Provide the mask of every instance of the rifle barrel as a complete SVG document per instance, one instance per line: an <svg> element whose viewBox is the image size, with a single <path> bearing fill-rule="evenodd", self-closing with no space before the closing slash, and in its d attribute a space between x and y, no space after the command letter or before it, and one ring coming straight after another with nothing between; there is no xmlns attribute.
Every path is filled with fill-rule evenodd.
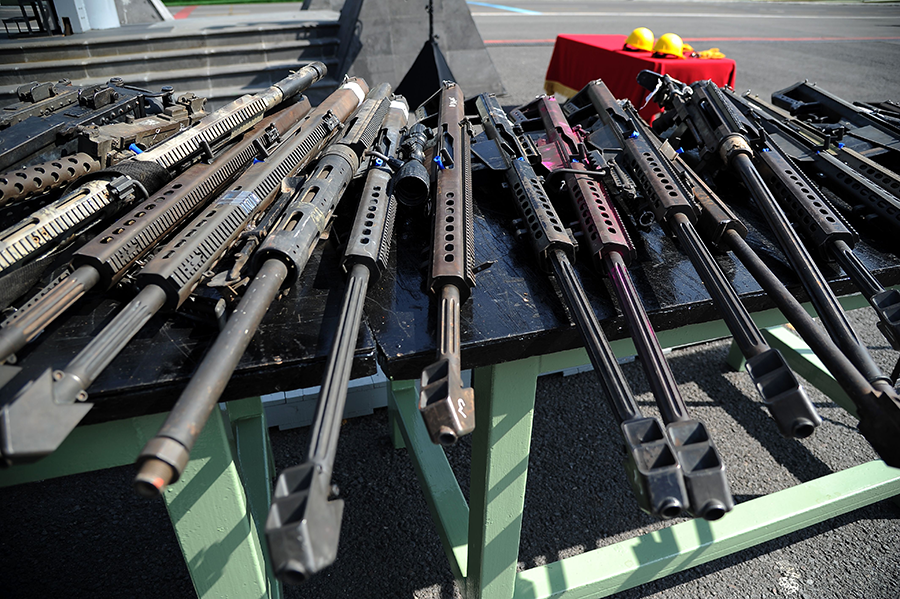
<svg viewBox="0 0 900 599"><path fill-rule="evenodd" d="M464 94L455 83L445 82L436 95L439 99L438 121L434 159L436 179L433 213L431 264L429 287L438 300L438 359L422 371L419 407L432 441L436 444L451 445L460 437L474 430L474 390L463 386L461 374L460 335L460 304L470 297L470 287L474 286L473 263L473 212L471 182L470 127L463 109Z"/></svg>
<svg viewBox="0 0 900 599"><path fill-rule="evenodd" d="M360 157L373 141L388 110L387 97L391 87L384 83L369 93L340 139L326 149L303 186L297 193L273 231L261 245L256 254L258 270L237 307L209 350L157 435L148 442L138 458L138 472L134 482L135 490L144 497L157 497L167 485L177 481L188 462L192 447L272 302L283 286L293 284L305 267L318 239L330 221L333 211L359 165ZM158 465L157 460L168 463L168 470Z"/></svg>

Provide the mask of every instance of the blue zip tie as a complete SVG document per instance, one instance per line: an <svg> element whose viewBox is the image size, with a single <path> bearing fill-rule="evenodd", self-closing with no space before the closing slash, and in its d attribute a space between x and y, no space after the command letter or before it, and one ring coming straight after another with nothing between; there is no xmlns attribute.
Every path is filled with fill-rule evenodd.
<svg viewBox="0 0 900 599"><path fill-rule="evenodd" d="M445 166L443 162L442 158L439 153L433 159L436 164L437 164L439 169L441 170L445 170Z"/></svg>

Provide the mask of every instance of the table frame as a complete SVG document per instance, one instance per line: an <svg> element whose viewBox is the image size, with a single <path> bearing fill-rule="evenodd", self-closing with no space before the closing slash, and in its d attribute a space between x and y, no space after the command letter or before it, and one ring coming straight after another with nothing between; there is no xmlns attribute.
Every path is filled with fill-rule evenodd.
<svg viewBox="0 0 900 599"><path fill-rule="evenodd" d="M417 409L417 393L414 381L393 381L388 400L392 441L398 447L407 446L456 581L467 599L531 599L604 597L770 540L876 502L900 494L900 471L876 460L737 505L724 519L713 522L695 519L542 566L517 572L518 556L537 379L541 374L588 364L586 351L579 349L473 369L473 381L476 397L476 427L472 441L470 503L466 502L442 448L432 444ZM752 315L762 329L771 346L781 350L793 370L853 414L853 404L803 341L783 326L784 318L776 308ZM731 336L722 320L657 333L664 348ZM630 338L610 343L618 357L636 354ZM866 306L865 298L856 295L840 299L845 311ZM744 365L740 354L733 345L728 363L737 369Z"/></svg>

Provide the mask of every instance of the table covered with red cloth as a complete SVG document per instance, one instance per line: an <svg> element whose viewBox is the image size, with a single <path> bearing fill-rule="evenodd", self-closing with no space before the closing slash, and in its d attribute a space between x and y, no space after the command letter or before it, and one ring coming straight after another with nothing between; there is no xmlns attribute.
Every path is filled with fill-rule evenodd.
<svg viewBox="0 0 900 599"><path fill-rule="evenodd" d="M733 87L735 81L736 61L727 58L713 59L689 58L655 58L650 51L623 51L626 35L586 35L564 34L557 37L545 80L545 91L551 95L555 93L568 97L572 96L590 82L596 79L602 79L617 99L628 99L638 108L642 107L649 92L638 85L636 79L639 72L645 69L668 75L687 84L700 80L711 80L719 86L728 85ZM660 111L656 103L651 102L639 113L648 122L652 116Z"/></svg>

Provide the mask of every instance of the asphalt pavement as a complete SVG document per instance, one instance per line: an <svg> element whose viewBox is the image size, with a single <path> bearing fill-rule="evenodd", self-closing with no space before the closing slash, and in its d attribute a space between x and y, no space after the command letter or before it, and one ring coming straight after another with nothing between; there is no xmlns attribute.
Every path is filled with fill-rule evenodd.
<svg viewBox="0 0 900 599"><path fill-rule="evenodd" d="M896 65L900 63L900 6L893 4L621 1L609 2L520 0L504 6L545 14L533 15L471 2L471 10L509 93L501 103L514 107L542 92L544 75L557 33L626 33L636 26L679 33L697 48L716 47L738 62L737 89L749 88L763 96L806 78L849 100L877 101L900 98ZM4 531L0 538L0 575L3 597L190 597L192 586L162 502L138 499L129 487L134 470L130 466L0 490ZM587 372L573 376L551 375L539 379L519 560L520 570L550 562L666 526L637 511L624 479L616 441L603 421L609 418L595 374ZM335 565L305 584L284 589L286 598L444 598L460 597L406 451L392 448L384 408L370 416L350 419L343 426L334 475L346 503L339 554ZM618 599L739 598L773 597L897 599L900 595L900 508L889 499L677 574L615 594ZM855 421L822 394L810 392L825 422L809 440L786 440L778 434L745 375L726 367L727 339L671 351L670 362L688 406L715 434L738 503L871 460L875 454L855 429ZM871 309L851 312L852 322L881 367L890 372L898 358L876 330ZM308 428L270 432L278 470L300 462L306 449ZM446 453L466 495L468 490L469 441L465 439ZM653 412L653 400L638 364L624 364L642 409ZM229 7L200 7L193 17Z"/></svg>

